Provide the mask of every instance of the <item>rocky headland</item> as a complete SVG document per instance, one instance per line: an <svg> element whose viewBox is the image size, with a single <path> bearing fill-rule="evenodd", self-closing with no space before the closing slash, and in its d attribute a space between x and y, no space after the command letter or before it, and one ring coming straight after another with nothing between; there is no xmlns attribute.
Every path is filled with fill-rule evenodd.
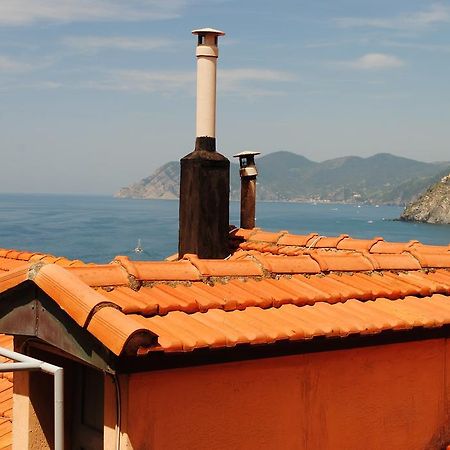
<svg viewBox="0 0 450 450"><path fill-rule="evenodd" d="M443 177L436 183L427 189L419 198L408 205L405 209L399 220L431 223L436 224L450 224L450 174Z"/></svg>

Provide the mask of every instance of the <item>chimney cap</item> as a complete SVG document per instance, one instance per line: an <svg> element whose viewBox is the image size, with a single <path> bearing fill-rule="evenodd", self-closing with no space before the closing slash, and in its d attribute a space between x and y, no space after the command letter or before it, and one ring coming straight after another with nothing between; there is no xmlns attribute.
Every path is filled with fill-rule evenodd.
<svg viewBox="0 0 450 450"><path fill-rule="evenodd" d="M197 35L212 34L217 36L221 36L225 35L225 32L216 29L210 28L204 28L200 29L196 29L192 31L192 34Z"/></svg>
<svg viewBox="0 0 450 450"><path fill-rule="evenodd" d="M255 156L260 154L260 152L254 151L243 151L237 154L233 155L233 157L238 157L238 158L250 156Z"/></svg>

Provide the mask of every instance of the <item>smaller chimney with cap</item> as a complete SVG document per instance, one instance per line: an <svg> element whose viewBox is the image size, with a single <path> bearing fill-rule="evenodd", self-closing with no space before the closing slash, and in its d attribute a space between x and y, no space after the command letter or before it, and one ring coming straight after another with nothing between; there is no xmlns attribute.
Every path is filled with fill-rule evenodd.
<svg viewBox="0 0 450 450"><path fill-rule="evenodd" d="M216 114L216 70L218 55L218 37L225 34L221 31L207 28L192 31L199 37L196 51L197 61L197 93L196 138L194 151L181 159L180 196L179 218L180 222L179 239L179 258L188 253L197 254L199 258L223 258L229 255L228 241L229 221L229 171L230 163L228 159L216 151L216 138L215 134Z"/></svg>
<svg viewBox="0 0 450 450"><path fill-rule="evenodd" d="M255 156L260 154L260 152L248 151L244 151L233 156L239 158L240 166L241 188L241 194L240 227L246 229L250 229L255 228L256 202L256 178L258 174L254 158Z"/></svg>

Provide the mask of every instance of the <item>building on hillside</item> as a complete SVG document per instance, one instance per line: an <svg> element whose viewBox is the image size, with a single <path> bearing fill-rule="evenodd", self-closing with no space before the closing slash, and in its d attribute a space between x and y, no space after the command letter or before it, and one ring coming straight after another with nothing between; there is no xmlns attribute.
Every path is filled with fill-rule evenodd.
<svg viewBox="0 0 450 450"><path fill-rule="evenodd" d="M166 261L133 261L121 255L108 264L90 264L27 251L0 250L0 331L3 343L11 345L11 335L15 351L64 368L64 448L98 450L211 450L318 450L443 449L450 443L450 350L450 246L429 246L416 241L405 243L386 242L382 238L356 239L343 235L336 237L270 232L254 228L256 173L252 151L239 154L244 190L241 220L248 228L232 228L228 226L229 161L215 151L215 73L219 30L197 29L198 85L197 137L194 151L181 160L180 230L178 255ZM16 371L13 382L13 423L11 432L11 375L0 379L1 405L0 444L16 450L54 448L53 379L39 371Z"/></svg>

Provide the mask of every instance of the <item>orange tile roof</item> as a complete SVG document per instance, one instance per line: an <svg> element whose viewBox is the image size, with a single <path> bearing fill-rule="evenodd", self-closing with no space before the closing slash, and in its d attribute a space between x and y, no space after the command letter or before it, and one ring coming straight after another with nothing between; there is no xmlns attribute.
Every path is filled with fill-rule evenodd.
<svg viewBox="0 0 450 450"><path fill-rule="evenodd" d="M416 241L405 243L390 243L378 237L373 239L355 239L348 236L326 237L316 234L296 235L283 231L275 233L264 231L235 229L230 234L231 256L225 260L200 260L194 255L186 255L181 261L133 261L121 255L109 264L87 264L42 254L0 250L0 293L26 280L31 280L44 291L81 326L85 328L115 354L144 354L155 351L184 352L204 347L228 347L240 344L268 344L278 341L297 341L320 337L330 338L381 333L385 330L408 330L418 327L432 328L450 324L450 246L428 246Z"/></svg>

